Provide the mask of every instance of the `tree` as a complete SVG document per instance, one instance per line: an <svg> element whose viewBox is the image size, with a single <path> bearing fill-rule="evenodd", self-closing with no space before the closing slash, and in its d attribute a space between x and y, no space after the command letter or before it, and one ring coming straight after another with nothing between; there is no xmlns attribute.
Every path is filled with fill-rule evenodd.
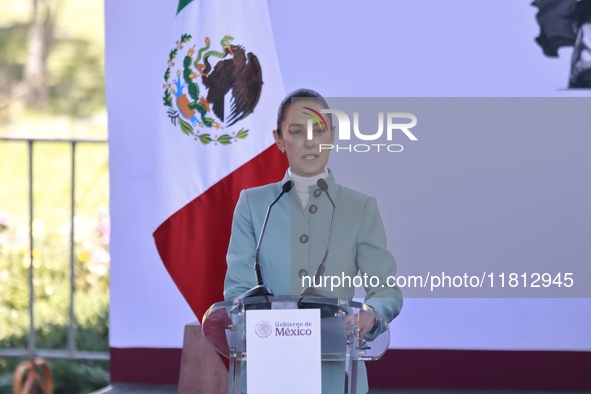
<svg viewBox="0 0 591 394"><path fill-rule="evenodd" d="M29 27L27 49L28 47L27 61L24 73L24 81L26 90L25 95L25 101L28 108L42 109L46 106L48 99L47 60L52 46L54 33L55 20L60 0L32 0L32 8L31 19Z"/></svg>

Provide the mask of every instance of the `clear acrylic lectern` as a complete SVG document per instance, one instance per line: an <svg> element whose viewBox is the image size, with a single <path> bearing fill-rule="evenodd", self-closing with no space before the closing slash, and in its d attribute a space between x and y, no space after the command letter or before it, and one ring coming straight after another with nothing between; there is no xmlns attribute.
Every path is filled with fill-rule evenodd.
<svg viewBox="0 0 591 394"><path fill-rule="evenodd" d="M204 316L202 323L203 333L211 345L222 355L229 358L229 394L239 394L245 390L242 380L243 368L247 359L245 319L247 310L276 309L319 309L321 320L321 362L344 362L347 393L355 393L357 386L357 361L369 361L379 359L387 349L391 338L387 322L370 307L363 303L335 298L330 298L279 296L257 296L216 303L211 306ZM370 313L375 319L375 326L364 338L359 338L358 319L361 313Z"/></svg>

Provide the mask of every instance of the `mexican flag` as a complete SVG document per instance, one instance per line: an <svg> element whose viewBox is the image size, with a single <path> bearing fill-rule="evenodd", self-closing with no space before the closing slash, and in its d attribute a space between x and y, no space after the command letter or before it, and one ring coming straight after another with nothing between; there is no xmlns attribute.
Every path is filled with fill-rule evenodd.
<svg viewBox="0 0 591 394"><path fill-rule="evenodd" d="M211 304L223 300L223 283L226 270L226 256L234 208L241 190L281 180L287 167L287 162L274 143L272 131L275 127L277 108L284 94L266 2L259 0L228 0L202 1L180 0L168 53L162 55L160 126L156 157L156 198L155 209L156 229L153 234L158 252L167 270L185 299L200 320Z"/></svg>

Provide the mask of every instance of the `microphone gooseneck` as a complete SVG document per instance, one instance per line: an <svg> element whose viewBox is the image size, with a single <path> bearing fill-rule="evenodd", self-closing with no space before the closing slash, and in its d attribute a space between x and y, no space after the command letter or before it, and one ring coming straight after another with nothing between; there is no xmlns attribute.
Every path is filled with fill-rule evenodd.
<svg viewBox="0 0 591 394"><path fill-rule="evenodd" d="M266 213L260 235L257 242L255 254L255 264L259 262L259 256L262 242L266 228L269 217L270 212L272 208L279 200L283 195L287 193L292 189L293 185L293 181L289 180L282 185L282 191L278 196L269 206Z"/></svg>
<svg viewBox="0 0 591 394"><path fill-rule="evenodd" d="M242 299L255 296L273 296L273 292L265 283L262 267L259 261L259 256L262 243L272 207L277 203L282 196L290 191L293 187L293 183L290 179L282 185L282 191L272 203L268 207L257 243L255 253L255 259L254 268L257 285L237 298Z"/></svg>
<svg viewBox="0 0 591 394"><path fill-rule="evenodd" d="M328 298L332 297L333 295L324 289L317 287L321 282L321 277L325 270L326 263L330 248L334 226L334 222L336 211L336 207L328 191L328 184L322 177L317 181L317 185L321 191L325 193L329 200L333 208L327 242L326 249L322 260L318 267L314 276L314 280L311 287L306 288L299 294L303 297ZM300 300L300 306L304 305Z"/></svg>
<svg viewBox="0 0 591 394"><path fill-rule="evenodd" d="M322 177L316 182L321 191L325 193L329 200L333 208L332 213L329 231L325 253L322 260L317 269L315 274L314 283L320 283L320 279L324 272L327 258L329 253L332 237L334 226L334 222L336 211L336 207L333 200L328 192L328 184Z"/></svg>

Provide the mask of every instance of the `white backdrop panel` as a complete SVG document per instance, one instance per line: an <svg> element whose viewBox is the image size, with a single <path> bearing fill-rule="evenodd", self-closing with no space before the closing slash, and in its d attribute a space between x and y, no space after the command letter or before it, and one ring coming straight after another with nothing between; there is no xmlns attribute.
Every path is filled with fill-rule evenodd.
<svg viewBox="0 0 591 394"><path fill-rule="evenodd" d="M561 50L561 59L546 59L533 40L538 31L530 1L450 0L385 0L362 3L354 1L287 1L270 0L269 7L280 65L286 91L301 87L311 87L328 96L574 96L588 93L564 91L567 79L569 49ZM153 140L158 122L163 67L170 45L169 38L177 2L161 0L151 2L106 0L106 65L110 144L112 240L110 343L112 347L181 347L184 324L196 320L159 261L152 239ZM408 299L401 315L393 324L393 346L398 348L526 350L533 349L591 350L591 300ZM395 241L397 234L414 231L411 223L383 213L393 251L402 265L414 252L409 246ZM339 182L355 187L356 179L350 179L336 168ZM413 168L398 168L406 173L412 176Z"/></svg>

